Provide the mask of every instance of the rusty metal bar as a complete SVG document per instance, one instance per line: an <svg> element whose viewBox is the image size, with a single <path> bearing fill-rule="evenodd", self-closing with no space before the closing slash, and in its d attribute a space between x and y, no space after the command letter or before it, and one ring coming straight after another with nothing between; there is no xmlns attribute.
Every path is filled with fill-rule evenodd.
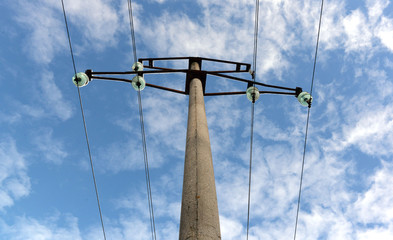
<svg viewBox="0 0 393 240"><path fill-rule="evenodd" d="M228 95L242 95L244 94L245 96L246 92L244 91L240 91L242 92L225 92L209 93L205 93L204 96L213 96Z"/></svg>
<svg viewBox="0 0 393 240"><path fill-rule="evenodd" d="M147 86L159 89L173 92L178 93L185 95L186 95L186 92L180 90L164 87L160 86L147 83L146 82L146 86Z"/></svg>
<svg viewBox="0 0 393 240"><path fill-rule="evenodd" d="M137 74L141 75L146 74L151 74L170 73L176 73L181 72L185 73L189 70L187 69L162 69L153 71L155 70L140 71L136 72L135 71L117 72L91 72L91 74L100 75L120 75Z"/></svg>
<svg viewBox="0 0 393 240"><path fill-rule="evenodd" d="M204 96L215 96L232 95L245 95L246 93L245 91L242 91L238 92L225 92L209 93L205 93ZM296 95L296 93L289 92L285 92L267 91L259 91L260 94L270 94L287 95Z"/></svg>
<svg viewBox="0 0 393 240"><path fill-rule="evenodd" d="M296 88L290 88L278 86L261 83L252 81L253 80L248 80L236 77L230 76L224 74L216 73L207 72L207 74L208 74L212 75L226 78L239 81L262 86L267 87L280 89L292 91L296 91Z"/></svg>
<svg viewBox="0 0 393 240"><path fill-rule="evenodd" d="M91 76L91 79L105 80L109 80L118 81L130 83L133 81L129 79L116 78L112 77L105 77L95 76Z"/></svg>

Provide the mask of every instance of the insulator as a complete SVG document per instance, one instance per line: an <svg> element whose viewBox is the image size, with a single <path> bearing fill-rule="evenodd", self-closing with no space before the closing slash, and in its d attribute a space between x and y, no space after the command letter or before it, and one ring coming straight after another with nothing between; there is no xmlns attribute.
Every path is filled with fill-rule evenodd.
<svg viewBox="0 0 393 240"><path fill-rule="evenodd" d="M138 71L143 71L143 64L140 62L135 62L132 67L132 70L137 72Z"/></svg>
<svg viewBox="0 0 393 240"><path fill-rule="evenodd" d="M247 98L252 102L255 103L255 101L259 99L260 95L260 93L258 89L259 88L257 88L253 86L249 87L246 91Z"/></svg>
<svg viewBox="0 0 393 240"><path fill-rule="evenodd" d="M141 76L135 76L132 80L132 85L134 89L138 91L142 91L145 87L145 81L143 77Z"/></svg>
<svg viewBox="0 0 393 240"><path fill-rule="evenodd" d="M306 106L311 106L312 101L313 99L311 95L309 94L311 93L305 92L301 92L298 96L297 98L298 100L301 104L301 105Z"/></svg>
<svg viewBox="0 0 393 240"><path fill-rule="evenodd" d="M81 87L85 86L89 83L90 79L89 78L85 73L81 72L77 73L77 74L73 76L72 80L75 85Z"/></svg>

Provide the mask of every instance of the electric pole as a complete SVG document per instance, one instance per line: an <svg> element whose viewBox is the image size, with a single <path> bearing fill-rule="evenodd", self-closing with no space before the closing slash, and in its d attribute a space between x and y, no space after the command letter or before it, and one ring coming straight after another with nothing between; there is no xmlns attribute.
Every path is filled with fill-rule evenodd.
<svg viewBox="0 0 393 240"><path fill-rule="evenodd" d="M119 72L95 72L88 70L84 73L78 73L73 79L74 84L80 87L87 85L93 79L119 81L131 83L137 91L141 91L146 86L181 94L189 95L189 104L184 171L181 212L179 236L179 240L217 240L221 239L218 208L211 149L206 116L204 100L204 96L234 95L245 94L250 101L254 102L258 99L260 94L271 94L292 95L298 98L299 102L305 106L310 106L312 99L311 95L298 87L294 88L289 88L261 83L229 75L227 73L244 73L250 71L250 64L214 59L195 57L178 57L176 58L151 58L139 59L137 63L132 67L133 71ZM233 92L227 92L205 93L206 75L211 75L247 83L247 91ZM184 91L151 84L144 81L143 74L163 74L165 73L186 73L186 82ZM189 66L187 69L176 69L154 66L155 61L188 60ZM236 68L216 71L210 71L202 70L202 62L205 61L225 64ZM111 77L107 75L136 75L132 80L124 78ZM284 90L286 91L260 91L255 86ZM153 70L143 70L144 67ZM147 65L142 64L147 61Z"/></svg>
<svg viewBox="0 0 393 240"><path fill-rule="evenodd" d="M182 199L180 225L179 240L194 239L203 239L210 240L221 239L219 219L212 156L205 109L202 81L198 78L193 78L189 84L189 106L186 145ZM191 70L200 71L200 66L198 62L191 62Z"/></svg>

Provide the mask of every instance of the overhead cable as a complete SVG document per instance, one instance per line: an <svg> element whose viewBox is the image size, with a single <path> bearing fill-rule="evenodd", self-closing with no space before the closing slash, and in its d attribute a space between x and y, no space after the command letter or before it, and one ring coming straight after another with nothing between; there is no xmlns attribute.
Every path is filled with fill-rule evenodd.
<svg viewBox="0 0 393 240"><path fill-rule="evenodd" d="M305 159L307 143L308 132L310 115L311 105L309 105L307 116L306 127L304 145L302 163L299 188L297 207L295 226L294 235L294 240L296 240L298 222L300 205L302 188L303 179L304 171ZM315 76L315 72L317 60L318 49L319 45L320 33L322 18L324 2L324 0L321 0L321 4L319 20L317 39L316 44L314 60L313 68L311 85L310 94L312 95L314 83Z"/></svg>
<svg viewBox="0 0 393 240"><path fill-rule="evenodd" d="M251 108L251 128L250 133L251 131L250 138L250 152L249 171L249 176L248 195L248 202L247 221L247 240L248 240L249 233L250 217L250 212L251 202L250 204L251 198L251 185L252 167L252 161L253 143L253 137L254 119L254 103L252 103Z"/></svg>
<svg viewBox="0 0 393 240"><path fill-rule="evenodd" d="M77 86L77 88L82 117L84 129L86 140L89 157L92 174L96 197L98 208L101 224L104 240L106 240L106 235L104 225L101 208L99 198L98 190L95 176L93 163L92 158L89 141L88 137L86 124L83 107L80 91L79 86ZM70 52L72 59L73 67L76 78L77 76L76 65L72 48L71 39L70 37L68 24L63 0L61 0L63 13L64 15L64 19L66 27L68 39L69 44Z"/></svg>
<svg viewBox="0 0 393 240"><path fill-rule="evenodd" d="M137 57L136 46L135 35L134 24L133 17L132 4L132 0L128 0L128 11L129 15L130 31L132 43L133 50L134 62L135 64L137 61Z"/></svg>
<svg viewBox="0 0 393 240"><path fill-rule="evenodd" d="M254 30L254 42L253 59L253 76L254 82L255 82L257 63L257 58L258 40L259 22L259 0L256 0L255 13Z"/></svg>
<svg viewBox="0 0 393 240"><path fill-rule="evenodd" d="M144 124L143 113L141 95L141 91L137 91L138 93L138 101L139 109L140 123L142 139L143 150L144 160L145 172L146 184L148 200L149 208L150 220L152 239L156 240L156 232L155 227L154 212L151 187L150 182L149 166L148 161L146 142Z"/></svg>
<svg viewBox="0 0 393 240"><path fill-rule="evenodd" d="M156 235L154 215L154 211L152 195L148 160L146 141L144 125L142 103L141 92L142 91L138 90L138 101L139 109L140 123L142 139L143 151L145 171L146 185L148 202L149 210L150 223L152 239L156 240ZM136 48L135 33L133 17L132 5L132 1L128 0L128 10L129 16L130 30L132 45L134 59L134 63L138 62L137 61L137 53Z"/></svg>
<svg viewBox="0 0 393 240"><path fill-rule="evenodd" d="M248 240L249 236L250 219L251 197L251 193L252 171L252 163L253 141L253 136L254 120L255 96L254 94L251 106L251 127L250 132L251 130L250 137L250 151L249 170L249 174L248 195L248 199L247 220L247 228L246 239ZM254 39L253 60L253 64L252 77L254 81L253 87L255 87L256 78L257 60L258 35L259 25L259 0L256 0L255 9L254 33Z"/></svg>

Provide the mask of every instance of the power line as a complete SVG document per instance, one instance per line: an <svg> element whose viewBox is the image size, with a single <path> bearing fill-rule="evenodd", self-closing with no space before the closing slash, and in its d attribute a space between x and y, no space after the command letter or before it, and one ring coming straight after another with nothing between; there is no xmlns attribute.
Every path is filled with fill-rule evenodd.
<svg viewBox="0 0 393 240"><path fill-rule="evenodd" d="M66 13L63 0L61 0L63 13L64 17L65 25L66 25L66 29L69 45L70 52L72 60L74 72L74 73L76 77L77 72L76 71L76 66L74 58L72 46L70 37L68 23L66 15Z"/></svg>
<svg viewBox="0 0 393 240"><path fill-rule="evenodd" d="M305 137L303 153L302 164L300 180L299 189L298 199L296 217L295 227L294 234L294 240L296 239L298 221L300 205L302 187L304 172L305 157L307 144L307 140L309 123L311 106L311 103L309 103L309 107L308 109L306 126ZM310 93L312 95L313 88L315 76L315 72L317 59L317 55L318 51L320 34L321 25L323 10L324 0L321 0L321 5L318 30L315 52L314 60L312 77Z"/></svg>
<svg viewBox="0 0 393 240"><path fill-rule="evenodd" d="M79 86L77 86L77 88L79 100L81 111L84 129L86 140L90 163L92 174L94 185L96 196L97 202L100 218L101 224L104 240L106 240L106 237L104 225L101 208L99 198L98 190L95 176L93 164L90 147L87 131L86 123L84 114L82 101ZM75 62L72 47L71 40L69 32L68 24L63 0L61 0L64 18L65 23L66 27L68 40L69 44L70 52L72 59L73 67L76 79L77 83L78 81L78 77L77 75Z"/></svg>
<svg viewBox="0 0 393 240"><path fill-rule="evenodd" d="M141 91L139 88L138 93L138 99L139 111L140 121L142 140L144 160L145 172L146 184L148 201L149 211L150 223L152 238L154 240L156 239L156 235L154 215L154 210L152 196L149 168L147 150L145 132L144 125L143 112L141 95ZM137 61L137 53L136 48L135 33L133 17L132 6L132 0L128 0L128 8L130 28L134 60L135 64ZM138 66L136 65L135 71L137 71Z"/></svg>
<svg viewBox="0 0 393 240"><path fill-rule="evenodd" d="M257 55L258 39L259 21L259 0L256 0L255 14L254 29L254 43L253 60L253 78L255 82L255 77L257 65Z"/></svg>
<svg viewBox="0 0 393 240"><path fill-rule="evenodd" d="M130 27L130 31L132 43L134 59L135 64L137 61L136 44L135 37L135 33L133 19L132 4L132 0L128 0L128 9L129 17Z"/></svg>
<svg viewBox="0 0 393 240"><path fill-rule="evenodd" d="M253 141L253 137L254 119L255 97L255 93L254 93L252 101L251 112L251 117L250 150L249 172L248 196L248 200L247 221L247 230L246 239L248 240L249 234L250 219L251 197L251 193L252 171L252 163ZM256 76L257 60L258 35L259 23L259 0L256 0L255 14L254 29L254 39L253 60L253 64L252 77L254 81L253 87L255 87Z"/></svg>
<svg viewBox="0 0 393 240"><path fill-rule="evenodd" d="M143 148L144 160L145 170L146 184L148 199L149 208L150 220L152 239L156 240L156 234L154 216L154 209L153 205L151 188L150 181L149 167L148 160L146 142L144 125L143 112L142 105L142 101L141 97L140 90L138 90L138 99L139 111L140 121L142 140Z"/></svg>
<svg viewBox="0 0 393 240"><path fill-rule="evenodd" d="M100 218L103 235L104 239L106 240L106 237L104 225L101 208L99 198L98 190L95 176L93 164L90 147L87 131L86 123L84 113L81 96L79 86L77 86L79 99L84 128L87 146L89 155L90 163L92 174L94 185L96 196L97 202Z"/></svg>
<svg viewBox="0 0 393 240"><path fill-rule="evenodd" d="M324 2L324 0L321 0L321 5L320 14L318 30L317 41L315 50L314 63L313 67L312 80L311 85L310 94L312 94L314 82L315 73L317 58L319 43L320 33L322 18Z"/></svg>
<svg viewBox="0 0 393 240"><path fill-rule="evenodd" d="M249 171L249 184L248 189L249 187L248 194L248 203L247 222L247 240L248 240L249 232L249 225L250 209L250 205L251 189L251 185L252 167L252 162L253 136L254 118L254 102L252 103L251 112L251 125L250 144L250 152Z"/></svg>

